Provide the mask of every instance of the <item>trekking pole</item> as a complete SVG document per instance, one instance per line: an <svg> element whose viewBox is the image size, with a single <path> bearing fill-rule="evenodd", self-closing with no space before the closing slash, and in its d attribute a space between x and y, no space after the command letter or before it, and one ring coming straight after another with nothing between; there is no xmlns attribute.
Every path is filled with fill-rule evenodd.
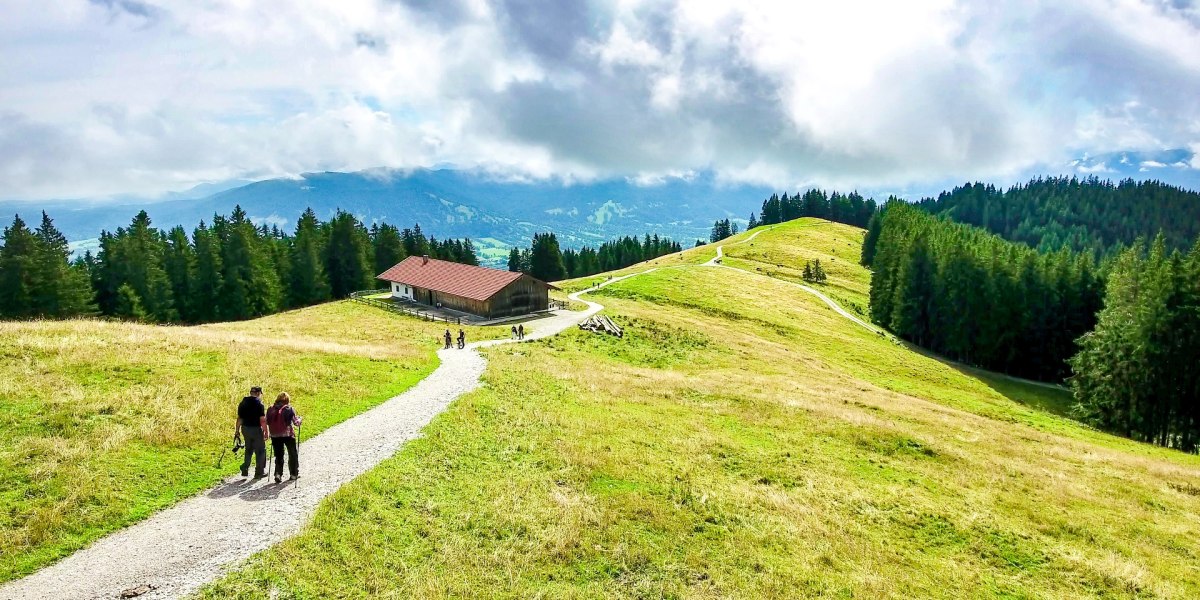
<svg viewBox="0 0 1200 600"><path fill-rule="evenodd" d="M300 461L299 457L299 453L301 438L301 426L297 424L296 429L296 450L295 452L296 462L298 466ZM295 482L296 489L298 490L299 483L299 479L296 479Z"/></svg>

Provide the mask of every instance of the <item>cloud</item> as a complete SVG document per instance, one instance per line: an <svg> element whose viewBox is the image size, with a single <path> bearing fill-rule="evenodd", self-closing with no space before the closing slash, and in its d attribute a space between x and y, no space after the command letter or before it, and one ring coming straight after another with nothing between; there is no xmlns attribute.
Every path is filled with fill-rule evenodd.
<svg viewBox="0 0 1200 600"><path fill-rule="evenodd" d="M100 0L53 3L11 0L0 35L0 197L76 197L176 189L207 181L377 167L407 168L446 163L483 169L507 179L625 177L650 183L675 174L712 170L719 179L792 187L805 184L867 187L1007 176L1041 164L1063 164L1078 154L1200 145L1200 18L1192 5L1134 0L1026 1L1007 3L849 1L838 3L669 2L658 0L585 1L385 0L207 3L178 0Z"/></svg>

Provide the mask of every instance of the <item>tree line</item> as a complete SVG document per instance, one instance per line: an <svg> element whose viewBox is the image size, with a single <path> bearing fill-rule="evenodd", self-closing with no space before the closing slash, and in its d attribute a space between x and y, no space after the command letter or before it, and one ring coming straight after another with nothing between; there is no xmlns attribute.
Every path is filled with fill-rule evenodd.
<svg viewBox="0 0 1200 600"><path fill-rule="evenodd" d="M750 214L746 230L748 231L762 225L773 225L805 217L814 217L863 228L867 227L871 218L879 210L875 199L867 199L856 192L846 194L836 191L828 194L822 190L816 188L789 196L785 191L782 195L773 194L762 202L761 212ZM714 222L709 239L710 244L739 234L738 224L727 218ZM702 240L697 240L696 246L704 245Z"/></svg>
<svg viewBox="0 0 1200 600"><path fill-rule="evenodd" d="M62 318L101 315L157 323L195 323L246 319L348 296L353 291L374 287L374 277L409 255L421 255L478 265L472 241L428 238L418 225L402 230L391 224L373 224L369 229L352 214L339 210L329 222L321 222L311 209L304 211L291 235L274 226L255 225L239 206L229 215L215 215L210 225L202 221L189 235L181 225L164 232L154 227L146 211L139 212L127 227L101 233L98 250L72 260L64 237L43 212L41 225L31 232L18 215L4 231L0 257L0 318Z"/></svg>
<svg viewBox="0 0 1200 600"><path fill-rule="evenodd" d="M1159 233L1149 245L1139 239L1098 266L1091 251L1077 252L1067 248L1041 252L1021 243L1008 241L983 229L935 217L917 207L898 201L889 203L872 222L864 241L862 261L873 268L871 284L871 318L901 337L962 362L1033 379L1068 382L1075 398L1074 412L1089 424L1139 440L1196 453L1200 436L1200 308L1200 236L1193 240L1189 253L1171 247L1168 233Z"/></svg>
<svg viewBox="0 0 1200 600"><path fill-rule="evenodd" d="M873 321L907 340L964 363L1032 379L1060 381L1071 372L1067 360L1076 352L1075 340L1093 327L1102 299L1102 282L1092 255L1064 250L1046 254L974 227L937 218L902 201L890 201L872 223L864 242L862 262L873 269L870 290L870 313Z"/></svg>
<svg viewBox="0 0 1200 600"><path fill-rule="evenodd" d="M873 199L866 199L856 192L845 194L835 191L829 194L819 189L810 189L802 194L798 193L789 197L785 191L782 196L774 194L763 202L759 215L751 214L748 229L752 229L760 225L772 225L804 217L815 217L866 229L870 219L877 212L877 202Z"/></svg>
<svg viewBox="0 0 1200 600"><path fill-rule="evenodd" d="M510 251L508 265L509 271L525 273L543 281L557 281L569 278L584 277L621 268L682 250L682 245L668 238L647 234L640 240L632 235L604 242L597 248L585 246L577 250L573 249L562 250L554 233L539 233L534 235L531 246L524 248L513 247Z"/></svg>
<svg viewBox="0 0 1200 600"><path fill-rule="evenodd" d="M1092 176L1082 179L1071 177L1038 178L1002 191L994 186L980 183L967 184L917 203L923 210L992 231L1011 241L1022 242L1046 252L1066 248L1091 251L1100 255L1113 253L1132 244L1138 239L1152 239L1162 231L1168 249L1186 249L1200 234L1200 194L1156 181L1135 181L1128 179L1115 183Z"/></svg>
<svg viewBox="0 0 1200 600"><path fill-rule="evenodd" d="M1074 373L1070 380L1080 416L1091 424L1135 439L1196 453L1200 435L1200 325L1200 237L1195 240L1188 255L1169 248L1168 235L1160 233L1148 247L1139 241L1116 256L1108 275L1103 308L1099 313L1095 329L1079 339L1079 351L1070 361Z"/></svg>

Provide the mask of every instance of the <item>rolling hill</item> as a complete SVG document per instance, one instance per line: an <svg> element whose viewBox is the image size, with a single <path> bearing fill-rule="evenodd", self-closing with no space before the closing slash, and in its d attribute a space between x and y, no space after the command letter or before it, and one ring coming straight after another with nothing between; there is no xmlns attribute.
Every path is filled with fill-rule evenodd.
<svg viewBox="0 0 1200 600"><path fill-rule="evenodd" d="M847 320L789 280L796 256L821 256L839 264L827 289L849 300L863 293L864 270L843 257L857 256L858 229L807 219L777 227L742 245L728 239L726 264L746 271L699 266L717 254L710 245L625 270L637 274L593 294L627 330L623 340L575 330L540 342L490 349L484 388L458 400L402 452L328 498L304 533L263 553L204 592L205 597L404 597L906 597L1194 597L1199 594L1200 458L1100 433L1058 414L1069 401L1065 392L969 370L913 351ZM563 283L566 290L583 289L604 277Z"/></svg>

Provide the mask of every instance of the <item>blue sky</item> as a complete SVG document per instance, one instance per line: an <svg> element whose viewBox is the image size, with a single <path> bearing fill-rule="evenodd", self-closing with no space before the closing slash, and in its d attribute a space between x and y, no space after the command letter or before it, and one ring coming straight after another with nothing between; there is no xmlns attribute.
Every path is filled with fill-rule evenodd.
<svg viewBox="0 0 1200 600"><path fill-rule="evenodd" d="M0 0L0 198L72 198L176 190L207 181L292 175L308 171L451 164L487 170L503 177L580 179L626 177L645 180L709 170L721 178L795 189L805 185L870 188L917 186L931 182L1010 178L1045 165L1067 165L1077 156L1127 150L1200 149L1200 11L1192 2L1127 0L975 2L753 2L382 0L261 2L253 0Z"/></svg>

